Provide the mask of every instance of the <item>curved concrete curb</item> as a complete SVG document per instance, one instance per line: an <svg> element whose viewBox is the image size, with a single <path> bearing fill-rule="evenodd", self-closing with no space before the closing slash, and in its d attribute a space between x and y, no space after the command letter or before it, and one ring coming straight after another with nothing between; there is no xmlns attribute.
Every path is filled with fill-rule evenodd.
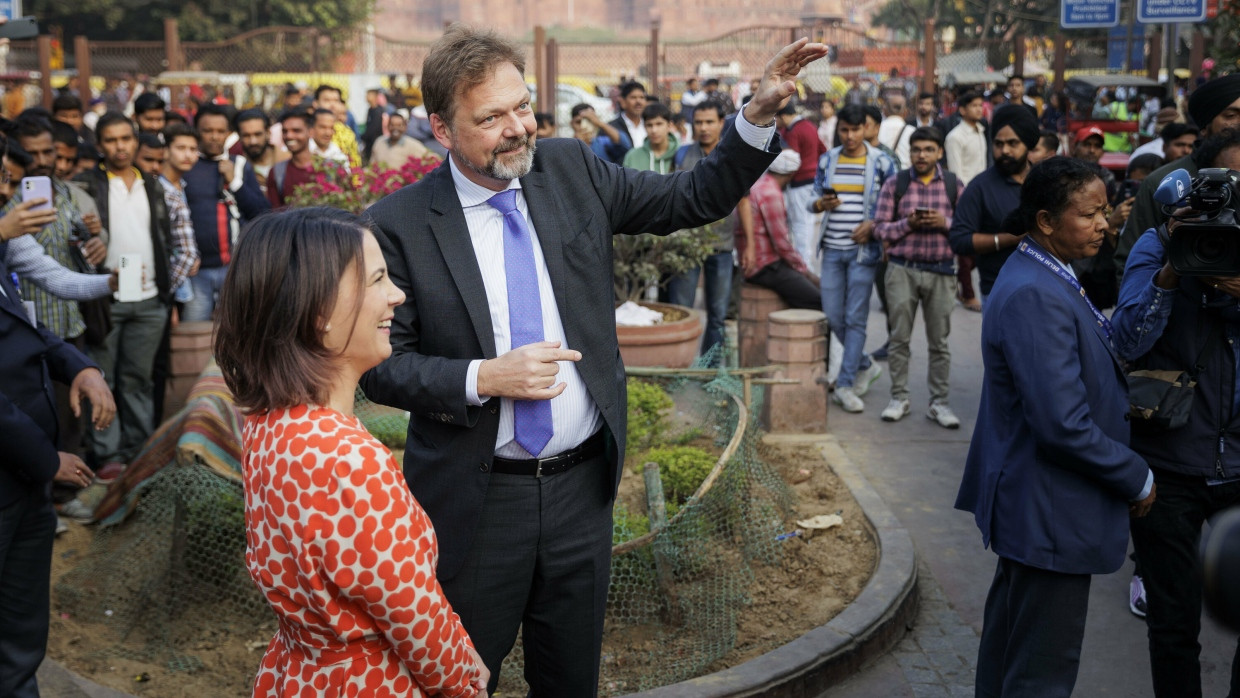
<svg viewBox="0 0 1240 698"><path fill-rule="evenodd" d="M911 537L832 436L767 436L768 441L783 443L805 443L817 445L838 476L843 480L862 509L878 542L879 562L872 577L856 600L826 625L814 629L787 644L737 666L716 673L629 696L628 698L711 698L757 696L777 698L802 698L816 695L856 672L863 663L889 650L900 639L915 616L918 606L916 557Z"/></svg>

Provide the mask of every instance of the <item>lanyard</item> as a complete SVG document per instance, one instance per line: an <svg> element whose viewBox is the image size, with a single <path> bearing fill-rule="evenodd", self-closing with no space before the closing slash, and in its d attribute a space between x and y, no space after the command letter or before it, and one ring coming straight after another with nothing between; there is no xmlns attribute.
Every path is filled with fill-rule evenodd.
<svg viewBox="0 0 1240 698"><path fill-rule="evenodd" d="M1055 260L1035 249L1026 241L1022 241L1019 245L1019 251L1037 261L1057 276L1071 285L1080 295L1094 315L1098 324L1103 330L1108 340L1112 337L1113 332L1111 323L1096 307L1088 297L1078 280L1060 266Z"/></svg>

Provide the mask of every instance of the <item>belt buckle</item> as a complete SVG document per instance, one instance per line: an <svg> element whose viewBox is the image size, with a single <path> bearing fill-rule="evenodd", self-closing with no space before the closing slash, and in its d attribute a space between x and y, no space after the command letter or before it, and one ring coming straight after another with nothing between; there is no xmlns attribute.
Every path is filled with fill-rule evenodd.
<svg viewBox="0 0 1240 698"><path fill-rule="evenodd" d="M552 460L553 456L549 458L540 458L536 459L536 471L533 477L541 478L543 473L542 472L544 462Z"/></svg>

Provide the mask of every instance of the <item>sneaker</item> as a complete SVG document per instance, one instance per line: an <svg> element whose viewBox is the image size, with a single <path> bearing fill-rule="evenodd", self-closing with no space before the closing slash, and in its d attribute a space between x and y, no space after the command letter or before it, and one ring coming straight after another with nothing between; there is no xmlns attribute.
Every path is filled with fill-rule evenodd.
<svg viewBox="0 0 1240 698"><path fill-rule="evenodd" d="M859 397L865 395L873 384L882 374L882 367L872 360L870 365L867 369L860 371L856 377L853 388L853 392Z"/></svg>
<svg viewBox="0 0 1240 698"><path fill-rule="evenodd" d="M95 473L95 482L102 484L109 484L122 475L126 468L126 464L118 462L108 462L101 467Z"/></svg>
<svg viewBox="0 0 1240 698"><path fill-rule="evenodd" d="M1147 613L1147 602L1145 588L1142 580L1140 576L1134 574L1130 583L1129 608L1132 613L1138 617L1145 618Z"/></svg>
<svg viewBox="0 0 1240 698"><path fill-rule="evenodd" d="M966 300L961 300L961 304L968 310L981 313L982 309L982 305L980 300L977 297Z"/></svg>
<svg viewBox="0 0 1240 698"><path fill-rule="evenodd" d="M932 402L926 415L928 419L935 421L942 427L950 429L956 429L960 427L960 421L946 402Z"/></svg>
<svg viewBox="0 0 1240 698"><path fill-rule="evenodd" d="M854 387L848 386L839 386L832 394L832 401L847 412L854 413L861 413L864 409L864 403L856 393Z"/></svg>
<svg viewBox="0 0 1240 698"><path fill-rule="evenodd" d="M888 422L895 422L909 414L911 410L909 399L892 399L881 413L881 420Z"/></svg>
<svg viewBox="0 0 1240 698"><path fill-rule="evenodd" d="M871 353L871 357L873 360L884 361L889 358L889 341Z"/></svg>
<svg viewBox="0 0 1240 698"><path fill-rule="evenodd" d="M57 521L55 531L55 536L59 536L64 533L66 533L69 529L68 525L57 515Z"/></svg>
<svg viewBox="0 0 1240 698"><path fill-rule="evenodd" d="M94 519L94 515L93 508L84 503L78 499L73 499L59 506L58 510L60 515L75 521L82 523L91 523Z"/></svg>

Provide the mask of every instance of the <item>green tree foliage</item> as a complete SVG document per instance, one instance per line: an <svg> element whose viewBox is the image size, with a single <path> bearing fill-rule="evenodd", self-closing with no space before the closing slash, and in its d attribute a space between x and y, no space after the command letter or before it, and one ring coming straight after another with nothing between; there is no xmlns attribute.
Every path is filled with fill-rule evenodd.
<svg viewBox="0 0 1240 698"><path fill-rule="evenodd" d="M1204 55L1216 59L1216 72L1234 72L1240 69L1240 17L1240 0L1223 0L1218 16L1205 22L1207 34Z"/></svg>
<svg viewBox="0 0 1240 698"><path fill-rule="evenodd" d="M255 28L283 25L317 28L327 32L358 27L372 15L376 0L192 0L186 3L179 0L25 0L24 12L37 17L42 27L60 26L66 37L81 35L100 40L157 40L163 38L163 21L168 18L178 18L182 40L211 41L225 39Z"/></svg>
<svg viewBox="0 0 1240 698"><path fill-rule="evenodd" d="M939 28L951 26L956 28L958 45L966 47L988 39L993 42L1012 39L1019 32L1027 36L1050 35L1058 33L1059 0L889 0L872 15L872 23L893 29L908 39L921 39L926 18L934 17Z"/></svg>

